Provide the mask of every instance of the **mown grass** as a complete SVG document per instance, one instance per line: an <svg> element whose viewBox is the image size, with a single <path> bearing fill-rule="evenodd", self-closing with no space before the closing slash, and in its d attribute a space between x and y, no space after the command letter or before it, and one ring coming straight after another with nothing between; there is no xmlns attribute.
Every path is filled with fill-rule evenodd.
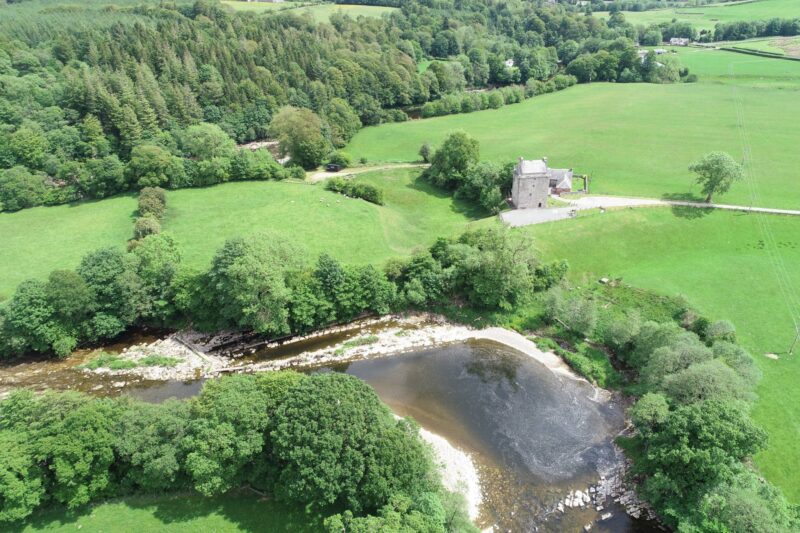
<svg viewBox="0 0 800 533"><path fill-rule="evenodd" d="M314 185L294 182L237 182L207 188L172 191L167 192L167 213L161 227L178 241L185 264L206 269L215 251L229 238L268 230L286 237L307 250L312 259L324 251L349 264L380 263L391 257L409 254L416 248L430 245L437 237L457 234L488 214L422 181L417 169L399 169L360 174L357 180L373 184L384 191L386 205L379 206L326 191L322 183ZM104 246L124 247L132 232L136 201L132 195L65 206L38 208L0 215L0 300L10 297L17 285L27 278L45 279L52 269L74 268L86 252Z"/></svg>
<svg viewBox="0 0 800 533"><path fill-rule="evenodd" d="M624 12L626 20L636 25L640 24L647 25L671 21L675 19L681 22L689 22L699 30L705 29L710 30L719 22L762 20L773 18L795 18L800 17L800 3L795 0L756 0L754 1L729 4L724 3L695 7L684 7L635 12Z"/></svg>
<svg viewBox="0 0 800 533"><path fill-rule="evenodd" d="M530 227L520 230L532 234L545 259L568 258L572 277L578 283L593 284L601 277L622 278L623 282L671 296L681 295L706 316L713 319L729 319L736 325L741 343L750 350L764 373L754 414L755 420L769 432L769 449L757 456L756 462L767 478L781 487L795 503L800 502L800 389L796 385L800 379L800 348L792 356L787 353L795 334L792 313L800 321L800 308L787 306L786 291L776 275L774 258L779 256L790 284L800 298L800 218L772 216L764 218L775 246L765 239L761 224L756 215L716 211L712 212L655 208L588 213L570 220ZM779 354L779 361L764 357L766 353Z"/></svg>
<svg viewBox="0 0 800 533"><path fill-rule="evenodd" d="M212 498L206 498L191 494L154 497L132 497L117 501L95 505L72 512L61 509L50 509L35 514L23 524L3 530L11 532L28 533L43 531L52 532L72 532L76 531L99 532L119 531L156 533L161 532L177 533L212 532L218 533L267 531L272 532L310 533L322 531L322 518L307 514L302 509L287 506L246 493L235 493Z"/></svg>
<svg viewBox="0 0 800 533"><path fill-rule="evenodd" d="M800 135L800 62L761 58L727 52L685 50L679 54L686 65L700 76L701 83L664 85L642 84L589 84L534 98L499 109L363 128L348 145L347 153L373 161L416 161L418 149L425 141L437 146L450 131L464 130L480 141L482 158L506 162L521 156L530 157L548 156L552 167L572 167L578 173L591 175L591 192L657 197L699 197L699 189L687 167L701 155L712 150L725 150L741 161L743 155L741 129L750 133L752 175L761 185L760 198L754 203L746 186L740 184L717 200L729 203L791 208L800 205L800 188L796 187L796 170L800 165L800 150L795 149Z"/></svg>

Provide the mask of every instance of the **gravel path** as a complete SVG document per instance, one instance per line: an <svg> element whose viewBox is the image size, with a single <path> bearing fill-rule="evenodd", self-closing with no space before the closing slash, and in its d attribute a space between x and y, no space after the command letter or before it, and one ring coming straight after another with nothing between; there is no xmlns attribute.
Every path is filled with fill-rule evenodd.
<svg viewBox="0 0 800 533"><path fill-rule="evenodd" d="M338 172L333 172L321 171L313 173L306 177L308 182L316 183L335 176L345 177L357 174L374 171L395 169L414 168L420 168L428 166L426 163L398 163L396 164L391 164L372 166L348 168Z"/></svg>
<svg viewBox="0 0 800 533"><path fill-rule="evenodd" d="M795 216L800 216L800 210L795 210L755 207L686 201L609 196L585 196L572 200L565 200L570 203L570 207L539 209L534 208L508 211L501 213L500 217L504 223L512 227L518 227L560 220L570 218L571 214L576 211L603 208L669 206L688 207L703 209L715 209Z"/></svg>

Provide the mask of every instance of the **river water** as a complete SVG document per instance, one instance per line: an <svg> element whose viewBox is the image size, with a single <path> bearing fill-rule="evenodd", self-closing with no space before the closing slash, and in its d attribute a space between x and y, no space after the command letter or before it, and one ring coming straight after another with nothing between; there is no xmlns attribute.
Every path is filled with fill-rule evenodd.
<svg viewBox="0 0 800 533"><path fill-rule="evenodd" d="M353 362L315 370L344 372L359 377L371 385L383 401L397 414L414 418L425 428L446 438L454 445L471 454L480 474L484 497L479 523L481 527L494 526L494 531L582 531L584 525L593 523L591 531L623 533L644 533L658 530L649 523L630 519L618 506L607 507L604 512L613 511L612 519L598 521L600 514L593 509L569 510L564 514L554 510L557 503L572 489L584 490L620 461L611 442L624 426L623 407L614 401L598 401L597 391L586 382L555 374L533 358L500 344L488 341L472 341L402 355ZM185 398L198 394L203 380L184 382L151 382L105 378L76 371L62 363L46 363L64 368L37 363L26 372L10 367L0 368L0 387L25 386L36 388L37 381L55 388L82 390L100 395L129 394L145 401L160 402L170 397Z"/></svg>

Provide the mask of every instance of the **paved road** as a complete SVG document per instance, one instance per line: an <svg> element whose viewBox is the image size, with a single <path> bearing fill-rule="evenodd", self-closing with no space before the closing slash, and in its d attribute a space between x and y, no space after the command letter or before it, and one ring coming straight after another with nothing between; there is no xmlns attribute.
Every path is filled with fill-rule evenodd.
<svg viewBox="0 0 800 533"><path fill-rule="evenodd" d="M716 209L796 216L800 216L800 210L777 209L720 204L710 204L699 202L609 196L584 196L573 200L568 200L570 207L539 209L534 208L508 211L501 214L502 221L511 227L518 227L570 218L572 212L600 208L670 206L691 207L701 209Z"/></svg>
<svg viewBox="0 0 800 533"><path fill-rule="evenodd" d="M308 181L315 183L332 177L339 176L344 177L367 172L383 170L410 168L425 167L429 165L422 163L399 163L395 164L390 164L374 166L370 166L350 168L345 169L339 172L333 172L321 171L310 174L307 178Z"/></svg>

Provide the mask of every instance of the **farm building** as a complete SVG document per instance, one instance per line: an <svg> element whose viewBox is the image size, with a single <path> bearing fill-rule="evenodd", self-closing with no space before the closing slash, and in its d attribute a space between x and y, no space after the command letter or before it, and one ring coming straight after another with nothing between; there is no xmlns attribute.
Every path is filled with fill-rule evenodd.
<svg viewBox="0 0 800 533"><path fill-rule="evenodd" d="M572 191L573 169L557 169L549 168L546 157L539 160L526 160L520 157L514 171L512 187L512 203L514 207L520 209L533 207L538 208L546 207L548 197L551 193L556 194Z"/></svg>
<svg viewBox="0 0 800 533"><path fill-rule="evenodd" d="M672 37L669 42L670 45L679 46L688 46L690 42L690 39L686 38Z"/></svg>

